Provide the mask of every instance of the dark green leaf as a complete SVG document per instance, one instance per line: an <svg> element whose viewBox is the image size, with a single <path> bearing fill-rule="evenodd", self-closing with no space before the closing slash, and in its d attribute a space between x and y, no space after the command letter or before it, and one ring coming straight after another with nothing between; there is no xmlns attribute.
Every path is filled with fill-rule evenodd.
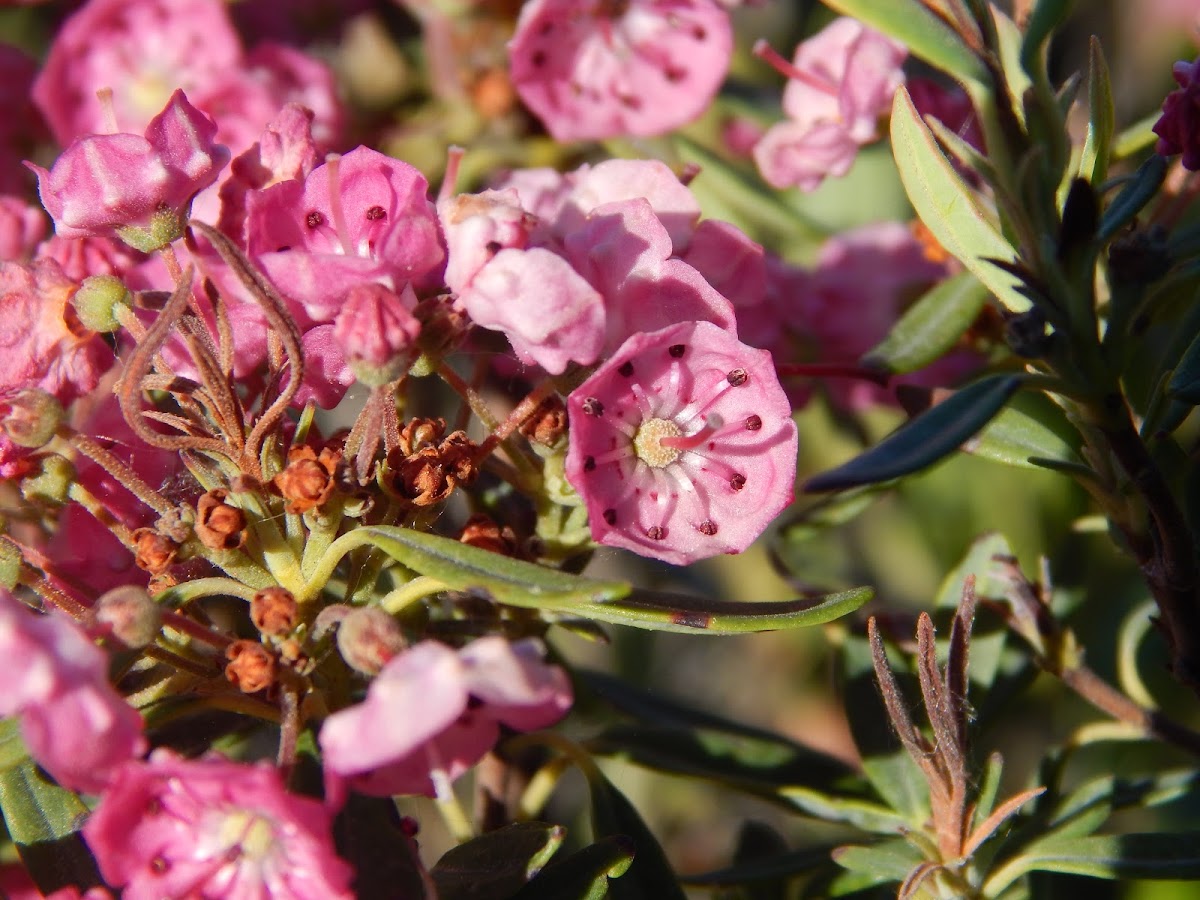
<svg viewBox="0 0 1200 900"><path fill-rule="evenodd" d="M629 868L635 855L632 840L622 835L603 839L563 859L555 859L525 887L512 896L511 900L601 900L609 896L610 879L619 879Z"/></svg>
<svg viewBox="0 0 1200 900"><path fill-rule="evenodd" d="M1044 44L1069 13L1073 5L1073 0L1038 0L1026 22L1021 52L1022 67L1031 74L1036 68L1036 60L1040 55Z"/></svg>
<svg viewBox="0 0 1200 900"><path fill-rule="evenodd" d="M987 83L987 72L981 61L943 19L934 13L927 5L916 0L825 0L825 4L840 13L855 18L904 43L913 55L959 80Z"/></svg>
<svg viewBox="0 0 1200 900"><path fill-rule="evenodd" d="M877 803L850 797L841 797L799 786L789 786L779 790L779 796L804 814L821 821L846 823L864 831L890 835L911 827L912 820ZM873 782L897 776L917 778L917 786L923 784L906 753L900 763L898 755L876 755L863 764ZM905 796L901 802L908 807L920 806L919 798ZM908 784L898 789L907 792ZM890 800L897 796L894 792Z"/></svg>
<svg viewBox="0 0 1200 900"><path fill-rule="evenodd" d="M1200 405L1200 334L1193 339L1173 373L1168 384L1168 394L1175 399L1194 405Z"/></svg>
<svg viewBox="0 0 1200 900"><path fill-rule="evenodd" d="M804 874L830 860L831 848L826 847L793 851L770 857L735 864L720 870L684 877L684 881L689 885L706 886L725 886L789 878ZM766 885L756 884L753 896L757 898L767 896L787 896L783 894L763 895Z"/></svg>
<svg viewBox="0 0 1200 900"><path fill-rule="evenodd" d="M591 796L591 811L593 831L596 838L623 835L632 841L635 851L633 862L624 874L609 885L610 895L614 900L685 900L685 896L657 840L647 827L636 810L623 794L596 769L587 774Z"/></svg>
<svg viewBox="0 0 1200 900"><path fill-rule="evenodd" d="M1166 158L1153 154L1146 159L1104 211L1101 220L1098 236L1102 242L1114 236L1131 221L1157 193L1165 178L1168 165Z"/></svg>
<svg viewBox="0 0 1200 900"><path fill-rule="evenodd" d="M963 272L937 284L904 313L892 327L886 339L862 358L862 365L896 374L913 372L935 361L951 349L977 318L991 292L970 272Z"/></svg>
<svg viewBox="0 0 1200 900"><path fill-rule="evenodd" d="M864 453L838 468L819 474L807 482L803 489L809 492L832 491L890 480L924 469L955 451L996 416L1019 386L1021 379L1017 376L990 376L963 388L901 427Z"/></svg>
<svg viewBox="0 0 1200 900"><path fill-rule="evenodd" d="M973 439L962 446L965 452L1012 466L1031 468L1045 467L1045 461L1079 464L1080 460L1077 450L1081 443L1079 432L1070 424L1061 408L1042 393L1022 392L1013 397L1007 406Z"/></svg>
<svg viewBox="0 0 1200 900"><path fill-rule="evenodd" d="M31 760L0 772L0 805L8 831L29 874L45 895L64 887L75 886L83 890L102 883L94 861L78 830L89 809L78 796L50 781Z"/></svg>
<svg viewBox="0 0 1200 900"><path fill-rule="evenodd" d="M504 900L514 895L542 870L560 846L566 833L564 827L535 822L523 822L512 824L480 836L446 852L430 871L438 892L438 900Z"/></svg>
<svg viewBox="0 0 1200 900"><path fill-rule="evenodd" d="M351 792L344 807L335 820L333 832L338 854L353 865L355 872L354 891L356 897L401 897L421 900L429 896L426 890L426 878L413 840L404 829L395 805L391 798L368 797Z"/></svg>
<svg viewBox="0 0 1200 900"><path fill-rule="evenodd" d="M906 90L902 87L895 95L892 112L891 137L896 163L909 199L920 218L947 251L953 255L989 289L1005 307L1014 312L1024 312L1031 304L1021 293L1021 282L1008 271L987 261L992 258L1010 264L1018 262L1016 251L1001 235L994 222L973 191L961 178L916 110Z"/></svg>

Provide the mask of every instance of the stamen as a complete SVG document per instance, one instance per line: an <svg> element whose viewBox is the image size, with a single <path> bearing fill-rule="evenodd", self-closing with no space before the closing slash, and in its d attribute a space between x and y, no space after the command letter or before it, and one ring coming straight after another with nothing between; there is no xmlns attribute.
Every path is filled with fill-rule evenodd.
<svg viewBox="0 0 1200 900"><path fill-rule="evenodd" d="M346 222L340 191L340 154L331 153L326 156L326 163L329 185L329 202L336 234L343 254L349 255L355 253L351 238Z"/></svg>
<svg viewBox="0 0 1200 900"><path fill-rule="evenodd" d="M814 73L801 70L797 68L775 51L765 39L759 39L755 44L752 51L754 55L768 63L778 72L786 78L799 81L817 90L835 97L839 94L837 85L830 81L819 77Z"/></svg>
<svg viewBox="0 0 1200 900"><path fill-rule="evenodd" d="M718 415L714 414L707 417L702 428L690 435L664 436L659 439L659 443L665 447L680 451L693 449L703 444L719 430L724 424L724 420Z"/></svg>

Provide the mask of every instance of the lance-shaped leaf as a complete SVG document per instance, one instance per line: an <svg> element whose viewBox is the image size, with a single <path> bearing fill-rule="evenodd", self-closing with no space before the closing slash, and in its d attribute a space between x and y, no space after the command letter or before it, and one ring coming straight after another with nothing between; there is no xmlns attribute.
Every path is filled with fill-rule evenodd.
<svg viewBox="0 0 1200 900"><path fill-rule="evenodd" d="M0 806L8 832L29 874L42 892L48 894L65 887L75 886L83 890L102 883L94 861L78 831L89 810L77 795L48 780L31 760L0 772Z"/></svg>
<svg viewBox="0 0 1200 900"><path fill-rule="evenodd" d="M966 452L1012 466L1026 468L1046 468L1048 463L1081 464L1078 450L1082 441L1080 434L1070 423L1062 409L1044 394L1027 392L1017 394L1001 412L973 439L964 444L962 449Z"/></svg>
<svg viewBox="0 0 1200 900"><path fill-rule="evenodd" d="M860 360L862 365L896 374L913 372L933 362L950 350L974 322L985 304L990 292L971 272L963 272L937 284L908 309L892 327L887 337Z"/></svg>
<svg viewBox="0 0 1200 900"><path fill-rule="evenodd" d="M1055 872L1111 879L1200 880L1200 832L1174 832L1134 833L1119 835L1093 835L1082 837L1050 837L1024 849L1020 855L995 869L983 886L984 896L995 896L1019 877L1033 871Z"/></svg>
<svg viewBox="0 0 1200 900"><path fill-rule="evenodd" d="M1107 173L1115 125L1115 109L1109 72L1100 42L1093 35L1089 45L1089 71L1088 82L1089 104L1089 118L1086 136L1080 159L1079 175L1097 188L1104 180Z"/></svg>
<svg viewBox="0 0 1200 900"><path fill-rule="evenodd" d="M906 90L902 88L896 93L892 108L891 137L896 163L909 199L922 221L945 249L958 259L1010 310L1020 313L1030 307L1020 290L1021 284L1010 272L989 262L992 258L1011 264L1017 261L1017 251L1002 237L980 199L962 179L915 108Z"/></svg>
<svg viewBox="0 0 1200 900"><path fill-rule="evenodd" d="M855 18L904 43L912 54L961 81L975 82L981 85L987 83L987 71L979 58L963 41L944 20L934 13L928 5L917 0L825 0L825 4L840 13Z"/></svg>
<svg viewBox="0 0 1200 900"><path fill-rule="evenodd" d="M890 480L927 468L961 447L997 415L1020 385L1021 377L997 375L982 379L960 390L904 425L862 454L839 467L811 478L802 488L807 492L833 491Z"/></svg>
<svg viewBox="0 0 1200 900"><path fill-rule="evenodd" d="M622 835L602 839L564 859L555 859L525 887L511 896L511 900L544 900L549 897L564 900L605 900L609 895L610 879L617 879L627 871L632 863L635 851L632 841Z"/></svg>
<svg viewBox="0 0 1200 900"><path fill-rule="evenodd" d="M588 780L591 797L591 812L593 832L597 838L622 835L631 840L635 848L634 860L628 871L609 885L610 896L615 900L685 900L685 896L661 847L636 810L624 795L593 766L584 772Z"/></svg>
<svg viewBox="0 0 1200 900"><path fill-rule="evenodd" d="M1098 238L1103 241L1113 237L1133 219L1157 193L1165 178L1168 165L1166 158L1153 153L1141 165L1103 212L1098 232Z"/></svg>
<svg viewBox="0 0 1200 900"><path fill-rule="evenodd" d="M533 879L545 866L560 846L566 834L566 828L537 822L522 822L509 825L479 836L446 852L430 871L440 900L493 900L512 896Z"/></svg>

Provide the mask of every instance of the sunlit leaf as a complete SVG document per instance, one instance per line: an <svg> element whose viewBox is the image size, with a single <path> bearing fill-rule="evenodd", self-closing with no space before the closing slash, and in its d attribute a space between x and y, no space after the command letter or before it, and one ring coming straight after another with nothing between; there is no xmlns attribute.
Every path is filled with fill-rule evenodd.
<svg viewBox="0 0 1200 900"><path fill-rule="evenodd" d="M885 339L862 358L861 364L896 374L913 372L933 362L950 350L974 322L985 304L990 292L971 272L964 272L938 283L903 314L893 326Z"/></svg>
<svg viewBox="0 0 1200 900"><path fill-rule="evenodd" d="M624 795L597 770L587 773L591 798L591 815L594 834L597 838L623 835L632 841L635 851L633 862L625 873L609 885L610 895L614 900L685 900L685 896L661 847L636 810Z"/></svg>
<svg viewBox="0 0 1200 900"><path fill-rule="evenodd" d="M1115 123L1115 111L1110 76L1101 45L1094 36L1089 43L1089 71L1088 82L1089 118L1087 132L1080 159L1079 175L1097 187L1106 179Z"/></svg>
<svg viewBox="0 0 1200 900"><path fill-rule="evenodd" d="M957 172L916 110L906 90L902 88L896 92L892 110L891 136L896 163L909 199L921 220L945 249L958 259L1010 310L1020 312L1029 308L1029 302L1020 292L1020 281L1007 271L987 261L991 258L1014 264L1017 260L1016 251L1001 235L977 196Z"/></svg>
<svg viewBox="0 0 1200 900"><path fill-rule="evenodd" d="M1082 875L1107 879L1200 880L1200 832L1172 831L1171 832L1061 837L1053 836L1028 847L1017 857L1000 866L984 884L985 895L993 896L1017 878L1032 871L1040 871Z"/></svg>
<svg viewBox="0 0 1200 900"><path fill-rule="evenodd" d="M1166 176L1168 161L1157 154L1153 154L1146 159L1104 210L1098 232L1098 238L1103 241L1114 236L1131 221L1157 194Z"/></svg>
<svg viewBox="0 0 1200 900"><path fill-rule="evenodd" d="M1071 425L1062 409L1042 393L1023 392L1013 397L1005 408L987 424L977 437L964 444L962 448L965 452L1008 465L1029 468L1044 468L1047 461L1063 463L1077 463L1081 461L1077 451L1082 439L1077 430Z"/></svg>
<svg viewBox="0 0 1200 900"><path fill-rule="evenodd" d="M633 843L626 836L615 836L600 840L577 852L561 859L556 858L526 886L512 896L510 900L544 900L551 897L557 900L605 900L609 895L610 879L617 879L627 871L632 863L634 852Z"/></svg>

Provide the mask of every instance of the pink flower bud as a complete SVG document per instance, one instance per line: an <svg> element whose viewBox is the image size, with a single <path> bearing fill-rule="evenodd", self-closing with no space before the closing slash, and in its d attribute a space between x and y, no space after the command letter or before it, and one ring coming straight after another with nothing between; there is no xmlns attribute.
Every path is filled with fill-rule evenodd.
<svg viewBox="0 0 1200 900"><path fill-rule="evenodd" d="M334 323L333 337L359 381L372 386L382 385L394 380L403 372L406 353L420 333L420 324L410 311L418 301L410 285L406 285L401 296L382 285L371 282L354 286L347 294L343 306Z"/></svg>
<svg viewBox="0 0 1200 900"><path fill-rule="evenodd" d="M373 676L380 671L386 663L404 649L406 643L399 627L394 618L381 609L373 607L355 609L342 620L337 632L337 644L343 658L354 670Z"/></svg>
<svg viewBox="0 0 1200 900"><path fill-rule="evenodd" d="M107 630L126 647L134 649L146 646L155 640L162 628L162 608L151 599L145 588L134 585L127 585L107 591L97 599L93 608L96 623Z"/></svg>
<svg viewBox="0 0 1200 900"><path fill-rule="evenodd" d="M61 155L50 170L26 163L37 174L42 202L54 220L57 236L117 235L129 245L146 252L160 248L180 236L193 195L214 182L229 159L229 150L215 143L216 124L188 102L182 91L175 91L164 110L148 124L143 138L132 134L93 135L76 141Z"/></svg>

